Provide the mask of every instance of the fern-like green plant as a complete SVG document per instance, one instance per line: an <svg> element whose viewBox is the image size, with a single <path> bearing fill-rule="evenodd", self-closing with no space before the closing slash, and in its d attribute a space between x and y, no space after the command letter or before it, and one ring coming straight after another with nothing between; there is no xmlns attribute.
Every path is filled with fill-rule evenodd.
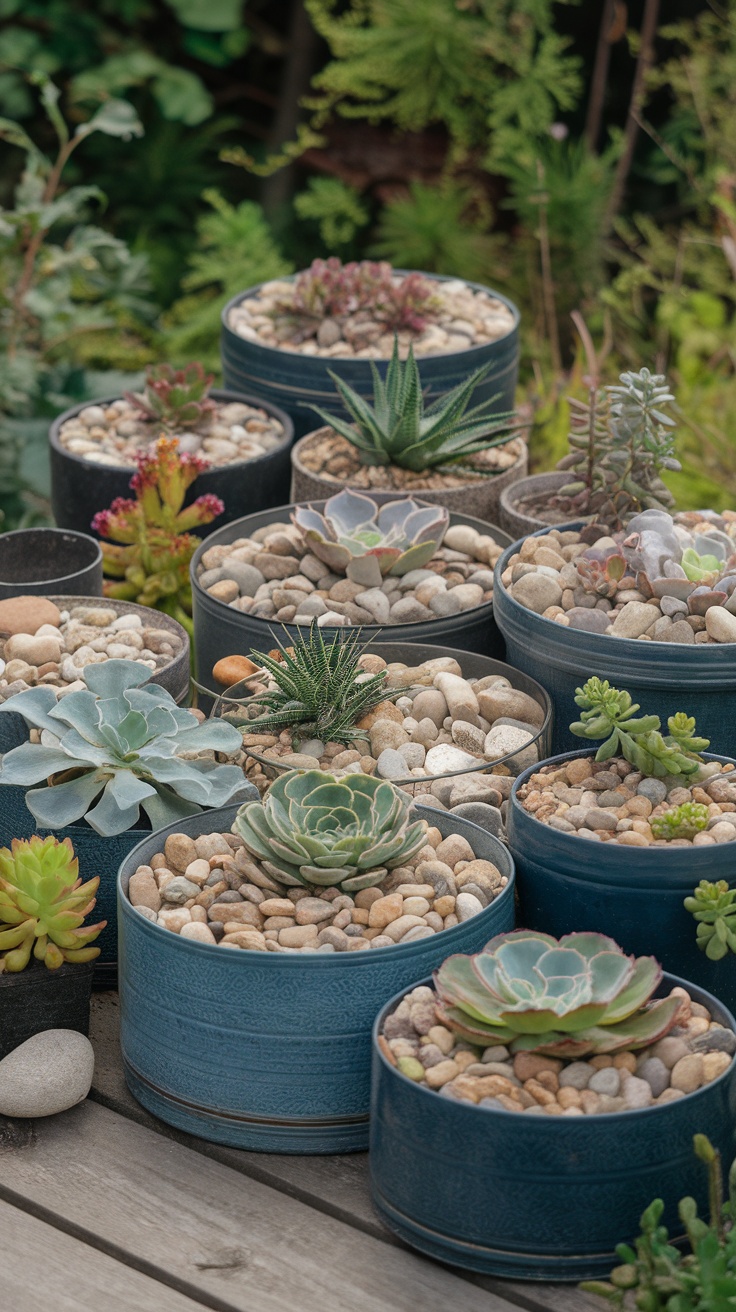
<svg viewBox="0 0 736 1312"><path fill-rule="evenodd" d="M479 188L465 184L449 176L440 185L430 186L417 181L410 182L407 190L387 201L380 217L375 240L370 250L378 258L387 259L396 267L451 275L473 281L489 281L492 270L497 277L497 266L505 244L504 238L490 234L493 216L490 206Z"/></svg>
<svg viewBox="0 0 736 1312"><path fill-rule="evenodd" d="M309 179L306 189L294 197L294 210L300 219L316 222L319 226L320 237L329 251L352 243L358 231L366 226L369 220L369 211L356 189L336 178L328 177L314 177ZM414 268L430 268L424 264L402 266Z"/></svg>
<svg viewBox="0 0 736 1312"><path fill-rule="evenodd" d="M251 659L268 672L275 686L253 697L236 698L226 695L227 706L242 704L243 712L227 710L224 717L239 727L246 727L250 733L291 731L295 743L310 739L347 744L368 736L367 731L356 728L357 722L381 702L399 694L386 689L386 671L373 674L364 673L359 663L366 646L360 642L360 629L343 639L339 634L326 642L317 622L313 620L307 639L298 638L288 649L279 643L279 655L251 651Z"/></svg>
<svg viewBox="0 0 736 1312"><path fill-rule="evenodd" d="M395 465L418 472L456 462L491 447L507 442L514 432L524 427L512 414L492 414L495 397L468 409L473 392L489 371L490 365L482 367L425 409L419 373L411 346L405 363L399 359L398 338L395 334L392 355L384 381L371 360L374 390L373 406L331 370L330 375L351 418L352 424L316 406L310 406L326 423L358 449L362 462L371 465Z"/></svg>

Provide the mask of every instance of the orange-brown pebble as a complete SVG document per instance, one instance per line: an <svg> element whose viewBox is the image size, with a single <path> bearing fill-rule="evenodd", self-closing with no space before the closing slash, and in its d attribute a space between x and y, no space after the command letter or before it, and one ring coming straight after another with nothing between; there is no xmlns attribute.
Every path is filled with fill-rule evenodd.
<svg viewBox="0 0 736 1312"><path fill-rule="evenodd" d="M539 1105L546 1106L556 1101L554 1093L546 1089L537 1079L531 1078L524 1082L524 1088L535 1100Z"/></svg>
<svg viewBox="0 0 736 1312"><path fill-rule="evenodd" d="M227 688L256 673L259 667L247 657L238 655L233 655L219 659L214 666L212 672L213 678L220 686Z"/></svg>

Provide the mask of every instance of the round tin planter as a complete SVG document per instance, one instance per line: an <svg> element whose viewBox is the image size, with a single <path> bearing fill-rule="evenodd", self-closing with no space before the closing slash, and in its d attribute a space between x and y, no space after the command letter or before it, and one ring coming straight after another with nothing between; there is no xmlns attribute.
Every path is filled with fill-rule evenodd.
<svg viewBox="0 0 736 1312"><path fill-rule="evenodd" d="M487 522L498 520L502 491L524 479L528 465L528 450L524 442L522 452L511 467L496 474L489 474L461 485L435 489L426 489L419 487L395 490L394 495L415 496L423 501L444 506L451 512L471 514ZM302 455L306 446L317 434L309 433L299 440L292 449L291 456L292 471L291 478L290 501L297 502L316 500L323 501L344 488L355 486L350 479L342 480L323 476L311 470L303 463ZM372 495L372 490L358 489ZM316 430L323 434L327 429Z"/></svg>
<svg viewBox="0 0 736 1312"><path fill-rule="evenodd" d="M161 848L169 832L185 832L193 836L230 828L238 807L230 806L179 822L149 837L125 858L119 876L121 1042L126 1080L134 1096L159 1119L202 1138L249 1150L290 1153L339 1153L367 1148L370 1074L370 1029L377 1011L396 988L406 989L418 974L436 968L449 953L478 951L492 936L514 926L514 865L505 848L478 827L435 810L422 812L444 833L459 832L470 840L478 856L492 860L510 880L501 894L477 916L429 939L362 952L283 954L224 949L182 938L142 917L125 895L131 874Z"/></svg>
<svg viewBox="0 0 736 1312"><path fill-rule="evenodd" d="M500 580L520 541L506 549L496 564L493 605L494 619L505 641L507 662L542 683L552 698L554 710L553 749L555 753L578 749L581 741L569 732L569 723L579 719L579 709L574 703L575 691L594 674L629 692L645 713L659 714L663 724L675 711L682 710L696 717L698 733L708 738L714 751L728 751L732 745L733 727L736 722L736 643L680 644L619 638L577 630L546 619L515 601ZM581 528L581 521L558 526L567 530Z"/></svg>
<svg viewBox="0 0 736 1312"><path fill-rule="evenodd" d="M390 781L397 786L407 787L442 779L457 778L472 774L491 771L497 766L504 765L514 774L515 759L534 747L541 762L548 753L552 734L552 706L548 695L541 685L502 662L481 655L443 647L421 647L408 644L376 642L369 647L370 653L380 656L388 663L403 662L409 665L443 657L451 657L458 661L466 678L479 679L492 675L498 675L508 678L516 689L525 693L533 699L544 713L544 721L531 740L515 752L491 762L479 761L476 767L450 772L440 775L427 775L424 780L412 775ZM246 681L242 681L221 694L214 705L213 716L225 717L228 697L245 695ZM287 765L279 767L278 761L251 749L246 749L256 760L273 768L274 776L291 767Z"/></svg>
<svg viewBox="0 0 736 1312"><path fill-rule="evenodd" d="M32 958L29 965L20 972L4 972L0 974L0 1060L28 1039L45 1030L62 1028L88 1035L93 968L93 963L64 963L57 969L51 970Z"/></svg>
<svg viewBox="0 0 736 1312"><path fill-rule="evenodd" d="M246 299L255 296L263 284L259 284L235 296L223 309L221 347L225 387L245 392L253 391L286 410L293 418L297 438L314 428L314 412L308 406L317 405L347 417L329 374L331 370L367 399L373 396L372 362L384 377L389 363L389 358L372 361L350 357L317 357L263 345L239 336L229 325L230 311ZM474 405L496 397L495 414L513 409L519 359L519 311L511 301L492 290L494 297L505 304L513 314L514 324L510 331L498 340L453 353L418 355L417 363L428 404L466 379L469 374L491 362L489 373L472 394ZM438 274L424 274L431 281L454 281ZM468 282L473 290L491 291L480 284Z"/></svg>
<svg viewBox="0 0 736 1312"><path fill-rule="evenodd" d="M84 531L70 532L65 527L57 528L42 528L22 529L0 535L0 599L23 595L46 595L56 593L78 597L101 597L103 580L102 553L98 542Z"/></svg>
<svg viewBox="0 0 736 1312"><path fill-rule="evenodd" d="M625 951L638 955L653 954L667 970L681 974L716 995L728 1008L736 1008L736 958L730 953L720 961L712 961L696 946L696 921L682 904L701 880L736 882L736 842L684 848L635 847L588 840L555 829L539 821L520 804L517 791L540 766L523 772L514 784L507 817L507 842L517 865L520 924L558 936L583 927L611 936ZM590 750L564 754L541 764L559 764L576 757L590 755L595 746Z"/></svg>
<svg viewBox="0 0 736 1312"><path fill-rule="evenodd" d="M554 471L527 476L523 475L515 481L507 483L502 487L499 500L498 521L503 530L516 540L552 526L541 519L519 510L517 505L521 499L534 495L539 496L551 495L570 481L571 475L562 471Z"/></svg>
<svg viewBox="0 0 736 1312"><path fill-rule="evenodd" d="M403 989L384 1007L374 1026L370 1161L373 1202L382 1221L402 1239L426 1255L464 1269L520 1280L568 1281L607 1275L616 1262L615 1246L640 1234L639 1217L655 1196L665 1199L663 1222L675 1240L684 1235L676 1204L683 1195L692 1195L707 1216L707 1173L691 1147L694 1133L706 1134L729 1164L736 1149L736 1064L694 1094L661 1106L634 1111L566 1118L507 1112L441 1096L401 1075L380 1050L376 1041L386 1018L408 990ZM682 985L724 1025L735 1028L734 1018L714 997L676 976L665 975L660 992Z"/></svg>
<svg viewBox="0 0 736 1312"><path fill-rule="evenodd" d="M197 575L202 556L210 547L230 544L239 538L248 537L257 529L288 521L293 505L285 505L273 510L248 516L224 527L199 547L192 560L190 570L192 586L195 641L195 668L197 681L218 693L211 676L212 667L223 657L235 654L247 654L251 649L267 651L273 647L276 638L287 646L306 631L294 625L252 616L214 598L201 587ZM369 642L389 632L394 642L427 645L446 645L499 658L504 656L503 643L493 618L493 602L486 603L451 617L419 622L386 626L367 624L361 626L361 640ZM451 525L468 525L482 534L491 534L501 546L506 544L508 538L493 526L464 515L452 514ZM375 493L372 498L379 504L395 498ZM328 634L345 630L326 628L322 631ZM325 502L314 502L315 509L321 509Z"/></svg>
<svg viewBox="0 0 736 1312"><path fill-rule="evenodd" d="M202 494L212 494L224 501L225 511L216 520L197 528L197 536L204 537L238 516L282 503L287 493L290 466L289 453L294 434L293 424L288 414L267 400L233 391L213 389L210 394L213 400L223 403L242 402L263 409L283 425L283 439L279 446L257 458L239 461L207 470L198 477L187 492L185 504L190 504ZM109 405L119 397L110 397L94 402L88 401L65 412L56 418L50 428L51 497L54 519L63 528L89 532L92 519L97 512L110 506L113 499L130 497L130 481L136 471L136 467L112 467L86 460L67 451L61 444L59 436L61 426L91 404Z"/></svg>

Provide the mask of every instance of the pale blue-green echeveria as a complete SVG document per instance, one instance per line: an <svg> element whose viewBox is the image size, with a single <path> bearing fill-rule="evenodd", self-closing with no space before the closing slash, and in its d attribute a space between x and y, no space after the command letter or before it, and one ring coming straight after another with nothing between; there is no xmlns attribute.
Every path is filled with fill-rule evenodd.
<svg viewBox="0 0 736 1312"><path fill-rule="evenodd" d="M661 967L653 957L628 957L613 940L599 933L572 933L559 940L536 931L518 930L495 937L475 956L451 955L435 973L434 980L439 1000L438 1015L461 1039L480 1045L506 1044L513 1052L531 1050L556 1057L575 1058L647 1046L662 1037L672 1027L682 999L670 997L647 1004L662 977Z"/></svg>
<svg viewBox="0 0 736 1312"><path fill-rule="evenodd" d="M344 573L352 559L368 555L375 557L383 575L402 575L427 563L439 547L449 524L449 513L444 507L423 505L410 499L391 500L379 507L371 497L346 489L327 500L322 513L310 506L295 506L291 520L305 535L310 551L337 573Z"/></svg>
<svg viewBox="0 0 736 1312"><path fill-rule="evenodd" d="M149 669L133 661L111 660L85 667L83 675L88 688L57 698L52 687L40 686L21 693L0 705L0 710L21 714L29 726L42 730L40 743L28 742L4 754L0 768L0 783L27 787L44 782L44 786L26 792L27 806L40 826L56 830L83 819L103 837L121 833L135 825L143 808L154 830L204 809L221 806L250 792L241 768L187 755L212 750L230 754L243 748L240 732L220 719L200 724L193 712L180 708L168 692L149 680Z"/></svg>
<svg viewBox="0 0 736 1312"><path fill-rule="evenodd" d="M409 859L425 842L426 827L424 821L409 822L410 799L388 782L358 773L339 777L316 770L284 774L273 782L263 802L253 801L242 806L233 825L233 832L239 835L267 873L286 885L309 885L338 886L349 892L374 885L384 879L389 869Z"/></svg>

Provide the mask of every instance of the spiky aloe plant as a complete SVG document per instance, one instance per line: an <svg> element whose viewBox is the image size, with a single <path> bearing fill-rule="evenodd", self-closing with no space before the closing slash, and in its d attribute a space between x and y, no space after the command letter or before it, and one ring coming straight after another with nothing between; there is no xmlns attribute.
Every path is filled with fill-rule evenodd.
<svg viewBox="0 0 736 1312"><path fill-rule="evenodd" d="M53 971L66 962L88 962L98 957L100 949L91 945L105 927L106 921L84 926L83 922L95 906L95 897L100 881L98 876L83 885L78 876L78 865L70 838L60 842L54 837L42 838L35 836L28 840L12 839L11 849L0 848L0 971L16 972L26 968L32 955Z"/></svg>
<svg viewBox="0 0 736 1312"><path fill-rule="evenodd" d="M372 405L331 370L330 375L353 422L347 421L318 406L311 407L324 421L358 450L362 462L369 465L394 465L419 473L431 468L451 464L456 470L458 461L494 446L508 442L514 433L526 426L514 420L513 413L493 415L494 397L468 409L474 389L488 374L491 364L486 364L426 408L418 368L411 347L404 363L399 358L398 339L395 335L392 355L384 381L371 360L374 395Z"/></svg>
<svg viewBox="0 0 736 1312"><path fill-rule="evenodd" d="M338 634L326 643L320 627L313 620L307 639L297 638L289 648L278 643L279 655L251 651L250 658L269 673L275 686L255 696L238 698L225 694L228 705L243 705L243 712L228 712L222 717L240 727L247 726L248 732L279 732L284 729L291 729L293 742L310 738L346 744L367 736L367 731L356 728L356 723L381 702L398 695L398 691L388 691L385 686L386 671L370 674L361 670L360 659L367 645L360 643L360 629L343 639Z"/></svg>
<svg viewBox="0 0 736 1312"><path fill-rule="evenodd" d="M655 958L627 956L612 939L598 933L572 933L558 940L546 934L520 929L493 938L476 956L451 955L435 973L434 980L440 1001L438 1018L462 1039L475 1044L505 1044L514 1052L531 1050L549 1055L575 1058L647 1046L665 1035L673 1025L682 1000L677 996L649 1002L663 974Z"/></svg>

